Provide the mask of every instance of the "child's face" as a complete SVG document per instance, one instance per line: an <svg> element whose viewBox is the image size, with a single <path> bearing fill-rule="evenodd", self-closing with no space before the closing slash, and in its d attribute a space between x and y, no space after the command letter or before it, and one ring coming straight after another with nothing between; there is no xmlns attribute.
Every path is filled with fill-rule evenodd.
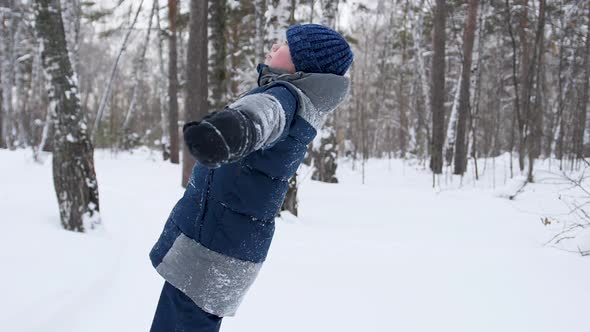
<svg viewBox="0 0 590 332"><path fill-rule="evenodd" d="M265 64L272 67L289 71L291 73L295 73L295 67L292 61L290 54L289 48L286 42L281 43L275 43L272 47L269 53L266 54L265 60Z"/></svg>

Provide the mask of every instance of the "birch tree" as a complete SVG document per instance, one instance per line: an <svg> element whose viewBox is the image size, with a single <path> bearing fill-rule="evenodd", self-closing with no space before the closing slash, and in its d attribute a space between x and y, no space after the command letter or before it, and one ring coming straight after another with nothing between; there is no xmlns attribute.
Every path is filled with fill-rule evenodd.
<svg viewBox="0 0 590 332"><path fill-rule="evenodd" d="M282 0L268 0L267 6L267 10L265 14L266 20L267 43L266 47L270 47L274 43L285 39L285 34L286 30L289 26L290 8L290 1Z"/></svg>
<svg viewBox="0 0 590 332"><path fill-rule="evenodd" d="M334 128L334 112L328 116L324 125L318 134L320 140L314 140L314 144L312 144L312 155L315 168L311 178L322 182L335 183L339 182L336 176L337 164L337 147L336 132ZM336 29L335 25L336 21L338 1L334 0L322 0L322 12L323 14L321 23L333 29Z"/></svg>
<svg viewBox="0 0 590 332"><path fill-rule="evenodd" d="M0 44L2 58L1 59L1 71L0 75L2 86L3 129L2 130L4 144L11 149L14 148L14 142L16 139L16 129L14 121L14 115L15 111L13 105L13 88L16 62L15 49L15 34L17 29L18 21L15 10L16 8L14 0L6 1L6 7L0 14Z"/></svg>
<svg viewBox="0 0 590 332"><path fill-rule="evenodd" d="M150 12L145 40L140 50L135 64L133 78L134 76L134 83L131 97L131 101L124 118L121 134L119 147L127 149L131 147L134 140L133 136L130 131L131 121L136 111L141 92L141 84L144 80L146 56L146 52L149 44L152 27L152 20L157 7L157 2L154 1Z"/></svg>
<svg viewBox="0 0 590 332"><path fill-rule="evenodd" d="M254 40L255 58L255 62L259 63L264 62L265 54L265 47L264 38L266 34L265 26L266 28L265 19L266 8L267 0L254 0L255 20L255 27L256 27Z"/></svg>
<svg viewBox="0 0 590 332"><path fill-rule="evenodd" d="M144 0L141 0L138 6L134 16L133 20L129 26L125 35L122 42L115 60L113 64L108 82L104 91L102 94L101 99L96 115L94 123L92 130L93 141L96 141L97 134L99 130L102 118L107 105L112 93L113 84L118 68L120 62L123 54L126 49L130 36L138 19L140 13L144 2Z"/></svg>

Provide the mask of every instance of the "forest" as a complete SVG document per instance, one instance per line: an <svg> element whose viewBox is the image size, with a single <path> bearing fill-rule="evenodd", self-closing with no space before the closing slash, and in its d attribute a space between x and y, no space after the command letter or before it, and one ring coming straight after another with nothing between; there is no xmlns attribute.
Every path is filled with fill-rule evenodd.
<svg viewBox="0 0 590 332"><path fill-rule="evenodd" d="M163 281L147 259L156 239L173 233L165 221L188 219L187 231L177 224L179 235L199 230L193 242L215 253L214 240L201 242L201 229L227 241L221 249L269 246L276 226L276 235L262 273L235 320L224 320L224 331L484 331L497 332L580 331L586 329L590 246L590 137L587 113L590 95L590 0L0 0L0 256L5 267L0 274L0 325L15 331L145 331L150 325ZM336 31L352 50L353 63L343 76L350 85L343 102L326 116L325 123L299 152L275 150L277 156L300 153L300 164L251 164L241 163L235 173L230 163L216 169L203 169L183 137L185 125L222 111L260 85L258 69L276 45L287 45L286 31L296 25L318 24ZM210 202L205 197L221 187L231 193ZM256 207L275 221L248 214ZM220 250L216 254L233 262L241 260ZM285 179L281 171L291 166L295 174ZM235 194L240 186L256 194ZM230 216L245 223L231 225Z"/></svg>
<svg viewBox="0 0 590 332"><path fill-rule="evenodd" d="M75 182L93 178L92 152L95 148L119 151L144 146L160 150L164 160L179 164L182 150L178 132L184 123L219 109L256 85L256 66L273 43L284 38L285 28L298 23L321 23L342 32L354 49L355 60L349 73L352 84L349 99L333 114L310 148L307 164L314 160L316 180L334 182L337 156L350 156L360 162L372 157L416 159L433 171L433 186L439 173L464 174L468 167L479 173L478 158L491 158L508 151L518 162L510 163L510 175L523 174L532 183L536 159L558 158L560 168L572 168L588 154L586 127L590 68L590 4L580 0L568 0L384 1L211 1L206 6L197 1L116 1L112 3L85 1L28 1L6 0L1 8L1 149L31 149L38 159L44 150L75 159L83 169ZM97 186L91 186L80 202L91 202L98 209ZM188 157L184 168L184 185L194 161ZM54 8L61 16L51 12L42 15L45 8ZM55 183L68 187L66 178ZM65 56L70 64L56 59ZM56 107L57 99L66 103Z"/></svg>

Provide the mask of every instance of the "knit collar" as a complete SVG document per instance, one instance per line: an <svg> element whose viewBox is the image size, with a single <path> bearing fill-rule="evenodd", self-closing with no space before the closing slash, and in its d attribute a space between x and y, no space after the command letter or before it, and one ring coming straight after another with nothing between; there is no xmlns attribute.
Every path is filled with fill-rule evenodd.
<svg viewBox="0 0 590 332"><path fill-rule="evenodd" d="M263 63L259 63L257 66L257 71L259 75L257 80L258 86L263 86L277 80L285 81L290 82L299 79L303 76L304 72L299 72L291 73L288 71L282 69L271 67Z"/></svg>
<svg viewBox="0 0 590 332"><path fill-rule="evenodd" d="M285 81L292 84L308 97L314 106L321 112L327 112L336 108L345 98L349 91L350 84L350 80L346 77L339 75L327 73L305 73L300 71L293 73L278 68L270 67L265 64L261 63L257 65L258 77L257 82L260 87L271 83L275 81Z"/></svg>

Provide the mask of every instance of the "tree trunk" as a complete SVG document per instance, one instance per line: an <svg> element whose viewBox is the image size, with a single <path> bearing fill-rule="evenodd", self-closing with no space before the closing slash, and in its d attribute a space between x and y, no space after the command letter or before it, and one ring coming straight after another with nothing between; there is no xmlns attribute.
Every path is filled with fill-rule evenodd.
<svg viewBox="0 0 590 332"><path fill-rule="evenodd" d="M453 96L454 96L450 114L448 122L447 127L444 146L444 151L445 165L450 166L454 158L455 150L455 146L457 138L457 126L459 115L460 86L462 85L461 78L461 74L455 84Z"/></svg>
<svg viewBox="0 0 590 332"><path fill-rule="evenodd" d="M565 123L564 122L565 117L564 114L565 99L564 97L567 92L567 88L569 80L566 82L563 74L565 63L565 33L562 33L559 39L559 58L557 75L558 85L556 108L554 121L555 123L555 128L553 131L553 135L551 151L555 157L560 160L560 170L561 168L561 161L563 157L563 140L565 128L564 127ZM564 31L565 21L564 17L560 17L560 28ZM571 77L571 73L568 73L567 77Z"/></svg>
<svg viewBox="0 0 590 332"><path fill-rule="evenodd" d="M212 110L220 110L227 104L227 89L228 75L226 66L227 50L226 44L227 44L225 35L227 15L226 1L213 0L209 0L209 10L210 14L209 27L210 34L209 39L211 53L208 55L210 60L208 85L211 91Z"/></svg>
<svg viewBox="0 0 590 332"><path fill-rule="evenodd" d="M178 122L178 98L177 100L178 86L177 57L177 37L176 24L178 9L177 4L177 0L168 0L169 34L169 84L168 88L169 102L169 122L170 144L170 161L174 164L179 164L179 145Z"/></svg>
<svg viewBox="0 0 590 332"><path fill-rule="evenodd" d="M3 96L2 97L3 102L2 106L4 114L3 117L3 123L4 127L2 131L4 135L4 143L8 148L13 149L16 138L16 131L14 117L15 110L13 108L13 91L15 71L15 33L19 20L15 18L12 11L14 8L14 1L10 1L7 5L9 8L8 12L1 15L2 22L0 22L0 45L2 58L0 60L1 79Z"/></svg>
<svg viewBox="0 0 590 332"><path fill-rule="evenodd" d="M436 0L436 4L434 16L433 51L431 79L432 77L432 96L431 100L432 114L432 131L431 154L431 162L430 167L434 174L441 174L443 163L444 125L445 108L444 110L445 88L445 82L444 78L445 72L445 51L446 33L445 29L446 23L446 0Z"/></svg>
<svg viewBox="0 0 590 332"><path fill-rule="evenodd" d="M92 135L94 143L96 143L96 138L100 127L100 123L105 110L109 99L111 99L112 87L119 63L122 57L123 52L126 50L127 44L131 33L134 29L135 24L136 24L143 5L144 0L141 0L136 12L133 20L123 40L121 45L116 59L111 70L111 74L105 90L102 95L98 110L95 118L94 125L92 129Z"/></svg>
<svg viewBox="0 0 590 332"><path fill-rule="evenodd" d="M584 137L587 115L587 108L589 95L590 63L590 8L589 6L588 15L588 29L586 38L584 58L583 65L584 71L582 96L579 104L578 119L576 123L576 136L574 140L574 152L578 160L584 158Z"/></svg>
<svg viewBox="0 0 590 332"><path fill-rule="evenodd" d="M470 87L471 77L472 55L475 33L478 4L478 0L469 0L468 5L466 23L463 39L463 66L462 70L459 97L459 113L457 125L454 164L454 174L463 175L466 170L465 168L467 156L466 131L467 118L470 111Z"/></svg>
<svg viewBox="0 0 590 332"><path fill-rule="evenodd" d="M61 0L62 10L62 18L64 21L64 27L66 39L66 43L70 60L75 76L78 77L79 71L79 45L80 27L82 12L80 0Z"/></svg>
<svg viewBox="0 0 590 332"><path fill-rule="evenodd" d="M417 74L414 78L414 86L419 87L421 98L416 97L414 101L416 105L417 127L417 135L416 139L419 150L418 151L419 157L426 159L428 151L430 147L430 127L429 129L426 113L431 110L430 100L431 90L429 84L429 80L426 73L426 66L423 55L422 40L423 17L420 11L415 19L415 24L412 29L413 33L414 46L414 50L416 58L414 62ZM411 20L413 17L413 10L410 10Z"/></svg>
<svg viewBox="0 0 590 332"><path fill-rule="evenodd" d="M477 134L476 130L478 127L480 106L481 102L482 79L483 73L482 55L484 48L484 39L486 22L483 14L486 8L484 7L477 12L479 17L478 22L477 52L476 76L472 111L469 114L469 127L471 138L471 156L474 162L475 179L479 181L479 171L477 159L478 155ZM491 130L493 133L491 139L487 142L489 148L484 150L484 155L489 155L489 151L496 146L497 139L496 126L492 126ZM492 109L498 110L500 106L492 106ZM493 122L497 123L495 115ZM484 164L484 171L485 169L485 162Z"/></svg>
<svg viewBox="0 0 590 332"><path fill-rule="evenodd" d="M338 12L338 0L323 0L322 2L321 0L322 10L322 24L333 28L335 27L336 19Z"/></svg>
<svg viewBox="0 0 590 332"><path fill-rule="evenodd" d="M265 28L265 18L266 4L266 0L255 0L255 28L256 26L254 45L256 62L259 63L264 62L265 56L264 46Z"/></svg>
<svg viewBox="0 0 590 332"><path fill-rule="evenodd" d="M282 205L281 210L286 210L290 211L293 215L298 216L298 199L297 195L298 191L297 172L289 181L288 186L288 190L284 201ZM292 25L296 23L295 16L295 10L297 6L297 0L290 0L289 12L288 21L288 25Z"/></svg>
<svg viewBox="0 0 590 332"><path fill-rule="evenodd" d="M313 153L315 169L312 175L312 179L323 182L334 183L338 182L336 175L337 163L337 145L334 117L334 111L326 117L328 117L323 127L318 134L323 137L319 140L319 147L315 146ZM326 0L322 2L323 18L321 23L334 29L336 20L338 1L332 0ZM364 41L368 41L367 37ZM281 17L284 15L277 15Z"/></svg>
<svg viewBox="0 0 590 332"><path fill-rule="evenodd" d="M167 110L167 95L166 80L163 78L166 77L163 53L163 47L162 43L163 35L160 22L160 12L158 7L155 14L156 16L158 51L159 74L158 85L158 89L160 113L161 140L160 140L162 151L163 160L165 161L170 158L170 140ZM157 8L159 3L158 0L154 0L154 4Z"/></svg>
<svg viewBox="0 0 590 332"><path fill-rule="evenodd" d="M512 122L512 129L510 143L510 165L511 177L513 176L512 155L514 148L516 137L516 132L518 129L519 143L519 162L520 170L522 171L524 167L523 160L524 156L523 149L524 145L522 141L523 139L522 129L524 125L523 118L521 112L520 94L518 80L518 68L517 61L518 53L516 41L512 26L511 11L511 7L508 0L506 0L505 3L507 15L506 20L511 42L512 50L512 77L514 88L515 97L514 100L514 110Z"/></svg>
<svg viewBox="0 0 590 332"><path fill-rule="evenodd" d="M520 77L522 81L521 88L521 114L519 125L519 166L521 173L524 173L527 142L527 134L529 130L531 108L530 104L533 85L533 76L534 65L531 66L532 57L528 29L529 24L528 11L528 4L529 0L522 0L519 10L522 12L519 15L519 23L517 31L519 35L519 43L522 48L520 66Z"/></svg>
<svg viewBox="0 0 590 332"><path fill-rule="evenodd" d="M29 100L30 81L27 77L30 72L27 73L28 69L21 62L17 61L15 68L14 84L16 89L15 97L16 101L15 106L14 122L16 126L16 146L23 148L30 143L29 139L28 126L30 122L27 118L27 112ZM23 33L23 24L19 24L15 36L15 42L19 41L23 38L21 36ZM15 46L15 53L21 55L23 52L22 46Z"/></svg>
<svg viewBox="0 0 590 332"><path fill-rule="evenodd" d="M3 95L2 88L2 84L0 84L0 145L0 149L6 149L6 143L4 139L4 107L1 106L2 104L2 93ZM0 69L0 82L2 82L2 72Z"/></svg>
<svg viewBox="0 0 590 332"><path fill-rule="evenodd" d="M94 167L93 154L93 147L88 137L85 115L81 112L79 96L72 67L69 59L59 0L35 0L35 14L37 33L43 46L42 58L47 84L49 99L52 106L51 111L55 121L53 164L53 173L55 189L59 206L61 222L65 229L81 232L94 228L100 224L98 188Z"/></svg>
<svg viewBox="0 0 590 332"><path fill-rule="evenodd" d="M328 183L338 183L338 180L336 176L337 164L337 145L335 131L330 123L329 123L322 128L318 134L321 136L318 142L320 147L315 147L312 152L315 168L312 175L312 179L315 180Z"/></svg>
<svg viewBox="0 0 590 332"><path fill-rule="evenodd" d="M535 38L532 63L530 67L530 75L532 76L530 85L535 85L535 94L534 105L530 113L529 118L530 124L528 125L530 133L528 135L528 151L529 163L527 182L533 182L533 169L535 159L539 157L540 151L540 145L542 134L542 118L543 114L542 103L542 77L541 72L542 62L541 62L544 50L544 37L545 15L546 0L540 0L539 4L538 25Z"/></svg>
<svg viewBox="0 0 590 332"><path fill-rule="evenodd" d="M208 91L207 77L208 67L207 36L208 19L207 1L199 0L191 0L190 5L190 17L189 38L187 56L187 91L185 107L185 121L191 121L200 119L208 114L208 105L207 101ZM195 161L183 143L183 162L182 185L186 187L192 171Z"/></svg>
<svg viewBox="0 0 590 332"><path fill-rule="evenodd" d="M274 42L281 41L285 38L285 32L289 25L289 20L290 12L289 5L290 1L284 0L268 0L267 4L266 19L266 30L268 39L267 41L269 49Z"/></svg>
<svg viewBox="0 0 590 332"><path fill-rule="evenodd" d="M404 29L402 33L401 48L401 59L398 91L399 109L399 117L400 127L398 131L398 136L400 152L400 158L405 159L408 145L409 131L408 124L408 110L407 112L408 104L408 99L406 96L406 69L408 36L408 32L406 28L407 14L409 5L407 0L404 5L404 10L403 23ZM393 137L389 135L390 142L393 144ZM393 148L390 148L390 154Z"/></svg>
<svg viewBox="0 0 590 332"><path fill-rule="evenodd" d="M4 124L3 120L4 116L3 93L2 74L3 74L1 69L2 65L2 63L3 51L1 47L1 42L0 44L0 149L4 149L7 147L6 144L4 137ZM1 20L0 19L0 24L3 24Z"/></svg>
<svg viewBox="0 0 590 332"><path fill-rule="evenodd" d="M290 211L293 215L298 216L298 210L297 187L298 186L297 179L297 172L289 181L288 186L288 190L284 201L281 208L281 211L285 210Z"/></svg>
<svg viewBox="0 0 590 332"><path fill-rule="evenodd" d="M141 85L143 81L146 70L145 66L146 54L151 34L152 21L154 13L157 8L157 2L154 2L149 17L147 31L144 43L138 55L138 58L135 64L134 73L133 77L135 81L133 87L131 101L126 113L123 123L120 137L119 148L126 149L130 149L137 143L131 132L131 121L137 109L138 99L141 99Z"/></svg>

